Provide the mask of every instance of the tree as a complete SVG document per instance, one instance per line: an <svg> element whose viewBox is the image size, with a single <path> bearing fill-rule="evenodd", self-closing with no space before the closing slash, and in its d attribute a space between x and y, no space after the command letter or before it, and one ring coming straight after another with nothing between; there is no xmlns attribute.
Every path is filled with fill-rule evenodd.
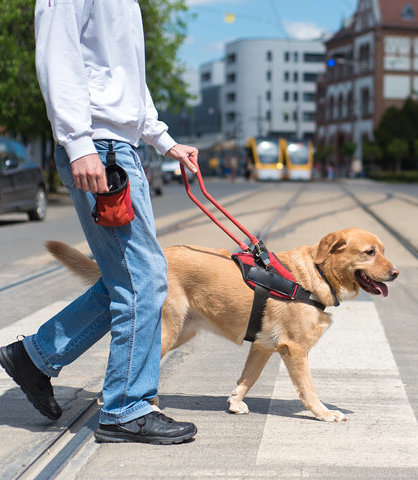
<svg viewBox="0 0 418 480"><path fill-rule="evenodd" d="M187 91L187 87L181 76L185 69L177 60L177 53L186 36L186 9L185 0L140 0L144 26L146 54L147 83L158 109L176 112L183 108L189 95Z"/></svg>
<svg viewBox="0 0 418 480"><path fill-rule="evenodd" d="M402 160L408 157L409 151L409 147L407 141L403 139L399 138L395 138L388 144L387 149L388 153L394 162L395 168L396 173L400 173L402 169Z"/></svg>
<svg viewBox="0 0 418 480"><path fill-rule="evenodd" d="M53 142L44 104L37 81L35 69L35 49L33 15L34 0L0 0L0 126L13 136L21 135L26 140L41 137L44 144L49 139ZM144 23L147 61L147 81L156 104L165 109L179 109L183 107L187 98L186 85L180 77L182 70L176 59L178 49L185 38L186 26L184 14L186 10L185 0L140 0ZM55 166L51 158L50 167L50 188L54 190Z"/></svg>

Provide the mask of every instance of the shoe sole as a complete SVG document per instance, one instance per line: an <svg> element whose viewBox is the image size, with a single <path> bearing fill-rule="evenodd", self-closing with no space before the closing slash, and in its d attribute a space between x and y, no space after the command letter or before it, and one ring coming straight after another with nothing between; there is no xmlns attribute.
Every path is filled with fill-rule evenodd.
<svg viewBox="0 0 418 480"><path fill-rule="evenodd" d="M8 357L5 347L0 347L0 364L6 372L18 385L32 405L43 415L52 420L56 420L62 415L56 416L52 415L45 410L42 404L39 404L36 400L26 389L25 385L20 376L15 373L13 366L11 362Z"/></svg>
<svg viewBox="0 0 418 480"><path fill-rule="evenodd" d="M94 432L95 438L97 443L128 443L126 442L144 443L162 445L180 444L191 440L195 436L197 432L196 426L193 431L187 434L177 437L141 437L134 434L119 432L110 433L99 428Z"/></svg>

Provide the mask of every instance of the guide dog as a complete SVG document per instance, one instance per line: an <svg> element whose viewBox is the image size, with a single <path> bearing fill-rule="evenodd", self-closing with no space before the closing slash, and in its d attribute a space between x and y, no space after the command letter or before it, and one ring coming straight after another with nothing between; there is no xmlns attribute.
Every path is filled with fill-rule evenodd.
<svg viewBox="0 0 418 480"><path fill-rule="evenodd" d="M162 356L193 338L200 329L206 329L223 336L237 344L243 343L252 306L254 292L244 283L240 271L231 258L230 251L196 246L174 246L164 250L168 263L168 296L162 310ZM359 228L348 228L325 235L315 246L304 245L288 251L276 253L281 262L288 268L302 287L311 292L317 300L325 306L333 306L336 297L339 301L355 298L361 289L370 294L387 296L388 289L384 282L393 281L398 277L399 271L384 255L384 245L374 234ZM308 363L308 353L331 323L330 315L317 307L293 301L286 301L268 298L262 320L262 327L250 349L244 369L235 389L228 400L230 411L237 414L250 413L244 398L259 376L273 352L279 352L303 403L319 420L330 422L340 422L348 420L344 414L336 410L330 410L322 404L316 393ZM90 285L100 278L100 269L96 263L75 249L61 242L49 241L46 245L51 254ZM317 270L316 265L322 270L323 275Z"/></svg>

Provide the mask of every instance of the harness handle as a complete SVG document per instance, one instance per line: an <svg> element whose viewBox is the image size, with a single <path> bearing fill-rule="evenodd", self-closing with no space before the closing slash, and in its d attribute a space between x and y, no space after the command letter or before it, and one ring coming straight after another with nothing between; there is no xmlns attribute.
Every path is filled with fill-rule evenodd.
<svg viewBox="0 0 418 480"><path fill-rule="evenodd" d="M260 241L240 224L234 217L207 192L198 163L191 159L190 160L197 169L196 174L200 188L204 196L220 211L243 233L248 237L256 249L260 249ZM184 184L187 194L196 205L219 227L244 251L249 251L250 247L243 243L222 224L194 195L191 191L184 165L182 163L180 166Z"/></svg>

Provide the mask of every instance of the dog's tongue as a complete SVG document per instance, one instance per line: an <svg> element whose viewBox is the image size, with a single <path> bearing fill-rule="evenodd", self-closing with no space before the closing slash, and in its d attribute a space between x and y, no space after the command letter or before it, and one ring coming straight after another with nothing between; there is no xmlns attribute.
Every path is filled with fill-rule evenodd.
<svg viewBox="0 0 418 480"><path fill-rule="evenodd" d="M387 297L388 295L388 289L386 285L386 284L372 280L371 282L376 289L381 293L383 297Z"/></svg>

